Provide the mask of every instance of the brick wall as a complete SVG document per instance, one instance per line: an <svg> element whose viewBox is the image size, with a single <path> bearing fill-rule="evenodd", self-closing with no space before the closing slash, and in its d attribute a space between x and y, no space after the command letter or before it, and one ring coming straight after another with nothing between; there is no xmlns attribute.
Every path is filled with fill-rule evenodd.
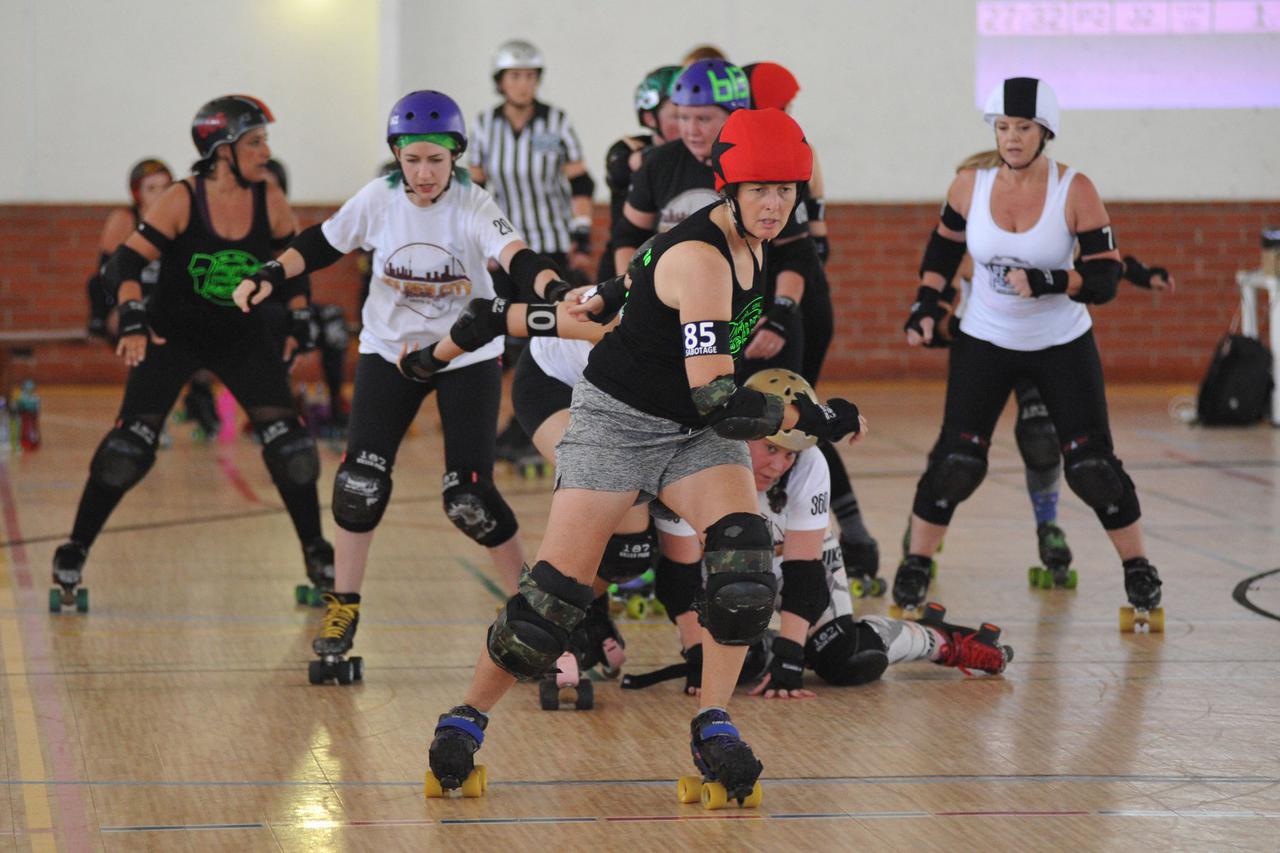
<svg viewBox="0 0 1280 853"><path fill-rule="evenodd" d="M1247 202L1201 203L1113 203L1109 208L1122 251L1171 269L1179 282L1176 295L1153 294L1122 284L1121 298L1093 312L1107 376L1116 381L1197 381L1203 373L1211 347L1227 327L1238 303L1234 272L1258 264L1258 234L1263 226L1280 224L1280 204ZM924 242L937 214L935 204L833 204L828 207L833 243L829 272L836 312L837 335L824 374L832 378L939 378L944 370L945 352L907 349L900 332ZM96 239L109 208L98 206L0 205L0 329L82 328L86 314L84 283L96 257ZM40 382L121 382L126 371L101 345L60 344L38 347L34 363L16 368L19 376L31 371ZM340 304L354 312L359 289L354 260L350 257L314 277L316 299ZM331 209L305 206L297 211L304 226L322 219ZM597 210L597 245L603 228L603 208Z"/></svg>

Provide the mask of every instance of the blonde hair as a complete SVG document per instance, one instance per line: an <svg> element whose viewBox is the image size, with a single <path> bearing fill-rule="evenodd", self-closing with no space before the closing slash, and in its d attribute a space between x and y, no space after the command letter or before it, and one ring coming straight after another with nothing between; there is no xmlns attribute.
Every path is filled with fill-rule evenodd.
<svg viewBox="0 0 1280 853"><path fill-rule="evenodd" d="M993 149L971 154L956 167L957 172L969 169L986 169L998 167L1003 163L997 150Z"/></svg>
<svg viewBox="0 0 1280 853"><path fill-rule="evenodd" d="M696 61L711 59L727 60L727 56L718 48L713 45L707 44L703 44L695 47L688 52L682 61L682 65L686 67Z"/></svg>

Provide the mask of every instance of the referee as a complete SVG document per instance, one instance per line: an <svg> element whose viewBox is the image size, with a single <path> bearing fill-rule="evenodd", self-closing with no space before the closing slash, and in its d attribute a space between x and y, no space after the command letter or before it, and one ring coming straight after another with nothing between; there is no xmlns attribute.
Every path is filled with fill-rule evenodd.
<svg viewBox="0 0 1280 853"><path fill-rule="evenodd" d="M584 161L581 143L565 111L537 100L537 91L545 65L542 53L528 41L514 40L501 44L493 60L492 75L502 103L478 116L472 141L472 181L486 187L534 251L552 259L575 284L591 283L590 241L593 183ZM514 461L537 454L529 438L513 416L497 439L498 458ZM503 297L528 300L500 269L491 270L496 293ZM505 362L513 367L527 341L509 338Z"/></svg>

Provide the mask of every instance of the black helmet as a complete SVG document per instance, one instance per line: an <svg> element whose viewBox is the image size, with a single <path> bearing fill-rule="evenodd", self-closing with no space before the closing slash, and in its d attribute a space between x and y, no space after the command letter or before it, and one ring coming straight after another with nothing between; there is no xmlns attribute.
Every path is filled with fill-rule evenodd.
<svg viewBox="0 0 1280 853"><path fill-rule="evenodd" d="M259 99L246 95L228 95L211 100L198 110L192 122L192 139L202 160L209 160L219 145L233 143L250 130L273 122L274 118L268 107Z"/></svg>

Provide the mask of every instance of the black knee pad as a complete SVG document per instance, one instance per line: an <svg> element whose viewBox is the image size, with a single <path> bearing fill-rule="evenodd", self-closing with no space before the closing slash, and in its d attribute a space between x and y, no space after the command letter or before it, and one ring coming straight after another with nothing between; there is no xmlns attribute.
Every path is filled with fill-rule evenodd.
<svg viewBox="0 0 1280 853"><path fill-rule="evenodd" d="M652 526L644 531L633 533L612 535L608 542L598 570L599 577L603 580L612 583L619 583L635 578L654 566L654 559L656 551L656 536Z"/></svg>
<svg viewBox="0 0 1280 853"><path fill-rule="evenodd" d="M295 419L281 418L256 427L262 446L263 459L277 487L284 490L294 490L314 485L318 481L320 464L314 437Z"/></svg>
<svg viewBox="0 0 1280 853"><path fill-rule="evenodd" d="M1060 442L1054 426L1042 401L1036 398L1023 404L1020 400L1018 419L1015 428L1015 436L1020 453L1027 467L1036 471L1044 471L1056 468L1061 458L1060 451Z"/></svg>
<svg viewBox="0 0 1280 853"><path fill-rule="evenodd" d="M925 475L931 498L941 506L954 507L972 495L984 478L987 471L987 443L976 435L962 433L958 438L936 452Z"/></svg>
<svg viewBox="0 0 1280 853"><path fill-rule="evenodd" d="M664 606L671 621L675 623L676 617L693 610L703 591L701 563L678 563L663 555L658 558L655 568L655 597Z"/></svg>
<svg viewBox="0 0 1280 853"><path fill-rule="evenodd" d="M494 663L513 676L523 679L537 678L549 671L563 652L568 648L571 634L582 622L593 599L592 589L564 575L546 561L538 561L531 570L526 565L519 582L519 592L511 597L488 632L488 652Z"/></svg>
<svg viewBox="0 0 1280 853"><path fill-rule="evenodd" d="M781 565L782 580L781 609L801 617L811 624L817 620L830 605L829 572L823 560L784 560Z"/></svg>
<svg viewBox="0 0 1280 853"><path fill-rule="evenodd" d="M443 492L444 510L452 523L474 541L486 547L495 547L509 541L518 530L518 524L512 511L489 479L473 471L448 471L443 478Z"/></svg>
<svg viewBox="0 0 1280 853"><path fill-rule="evenodd" d="M1141 514L1135 487L1120 461L1111 450L1110 441L1104 436L1081 436L1064 444L1064 473L1069 486L1097 515L1106 530L1114 530L1130 525L1139 519Z"/></svg>
<svg viewBox="0 0 1280 853"><path fill-rule="evenodd" d="M764 632L773 613L777 589L777 581L772 571L773 549L772 536L764 517L754 513L733 513L718 520L707 529L704 556L708 574L702 620L714 640L723 645L750 645Z"/></svg>
<svg viewBox="0 0 1280 853"><path fill-rule="evenodd" d="M380 455L369 451L353 449L345 455L335 478L332 503L332 510L335 521L339 527L354 533L363 533L371 531L378 525L389 502L392 490L389 461Z"/></svg>
<svg viewBox="0 0 1280 853"><path fill-rule="evenodd" d="M805 647L806 664L827 683L838 686L850 686L868 683L879 679L888 665L887 651L883 641L873 628L861 622L855 622L849 615L842 615L820 627L808 640Z"/></svg>
<svg viewBox="0 0 1280 853"><path fill-rule="evenodd" d="M159 435L157 430L140 419L121 420L103 439L96 450L90 466L90 477L96 484L108 489L122 491L127 490L141 481L154 463Z"/></svg>

